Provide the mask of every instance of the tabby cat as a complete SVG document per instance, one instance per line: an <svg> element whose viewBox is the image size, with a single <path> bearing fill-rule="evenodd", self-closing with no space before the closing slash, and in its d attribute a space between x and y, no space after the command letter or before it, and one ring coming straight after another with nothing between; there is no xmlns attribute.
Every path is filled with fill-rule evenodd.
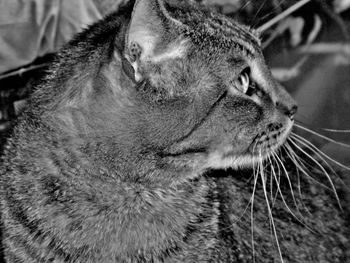
<svg viewBox="0 0 350 263"><path fill-rule="evenodd" d="M59 52L49 71L37 87L6 145L1 168L1 205L4 254L8 263L69 262L253 262L346 262L346 253L348 226L337 205L334 197L317 185L311 192L312 184L305 179L299 179L308 202L306 211L291 194L288 185L296 182L292 175L286 184L283 174L278 180L278 189L285 194L274 199L274 204L265 201L267 183L262 160L268 160L286 141L291 131L297 107L295 102L289 95L272 77L261 52L259 37L256 32L228 18L211 12L191 2L156 0L139 0L126 3L117 11L78 35ZM260 166L261 182L257 174L248 168ZM277 190L275 182L271 181L271 190ZM212 172L221 168L234 170ZM251 214L244 211L251 204Z"/></svg>

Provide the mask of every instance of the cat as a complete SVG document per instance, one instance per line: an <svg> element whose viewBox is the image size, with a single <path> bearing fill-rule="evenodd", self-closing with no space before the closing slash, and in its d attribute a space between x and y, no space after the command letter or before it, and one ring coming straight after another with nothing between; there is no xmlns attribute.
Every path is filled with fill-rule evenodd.
<svg viewBox="0 0 350 263"><path fill-rule="evenodd" d="M31 97L25 110L19 118L5 147L1 169L1 205L4 254L7 262L56 262L253 262L270 262L287 260L291 262L345 262L349 229L333 197L325 191L312 188L312 184L305 179L300 180L309 209L306 213L302 205L296 208L286 204L292 198L288 186L297 180L292 176L287 180L281 176L275 189L285 193L285 198L275 198L273 222L271 207L265 202L266 190L263 161L268 161L285 144L291 133L298 105L280 84L274 80L264 60L257 32L226 17L212 12L192 2L156 0L138 0L127 2L116 11L79 34L60 51ZM258 176L249 167L258 167L262 182L258 182ZM305 220L299 220L295 213L304 210ZM245 212L247 204L251 204L252 219ZM274 229L276 233L271 235L270 229Z"/></svg>

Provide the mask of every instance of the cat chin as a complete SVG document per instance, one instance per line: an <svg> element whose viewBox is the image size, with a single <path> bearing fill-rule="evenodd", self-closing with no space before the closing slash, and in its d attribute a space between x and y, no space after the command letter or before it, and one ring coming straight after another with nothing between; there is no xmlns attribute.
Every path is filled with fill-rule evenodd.
<svg viewBox="0 0 350 263"><path fill-rule="evenodd" d="M294 122L290 122L280 136L276 143L268 148L265 147L259 150L256 148L254 153L248 150L248 153L244 154L237 155L231 154L233 155L226 155L220 152L216 152L209 155L207 162L207 168L216 169L227 169L229 168L234 169L251 168L257 165L262 162L275 152L284 144L288 137L291 131Z"/></svg>
<svg viewBox="0 0 350 263"><path fill-rule="evenodd" d="M254 156L249 154L237 157L237 156L222 157L222 155L220 154L213 154L211 155L210 155L207 163L208 167L206 168L217 169L227 169L229 168L234 169L251 168L261 162L265 159L266 159L269 154L265 154L260 156Z"/></svg>

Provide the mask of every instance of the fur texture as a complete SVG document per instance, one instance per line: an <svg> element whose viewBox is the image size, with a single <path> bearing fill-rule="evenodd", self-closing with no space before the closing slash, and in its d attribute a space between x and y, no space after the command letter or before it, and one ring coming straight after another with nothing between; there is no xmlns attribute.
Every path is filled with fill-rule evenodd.
<svg viewBox="0 0 350 263"><path fill-rule="evenodd" d="M250 167L266 158L283 144L291 131L296 104L284 89L273 79L261 53L259 39L252 30L229 19L184 1L139 0L130 2L77 36L59 52L50 70L36 90L7 143L1 169L1 207L4 230L5 255L8 262L211 262L250 262L254 256L257 262L271 262L280 258L270 234L262 192L257 193L257 225L265 228L256 229L255 247L253 251L250 223L243 214L252 192L252 181L245 186L246 174L237 171L219 175L207 172L211 169ZM344 262L344 241L335 232L346 229L345 222L337 213L337 225L323 226L325 235L312 232L292 221L292 215L284 212L277 215L283 253L290 262ZM318 207L313 214L321 216L337 211L332 203L327 203L331 208ZM316 242L320 234L325 242L320 245ZM336 251L328 251L327 247L339 247ZM236 220L242 214L244 220ZM311 216L309 220L317 225Z"/></svg>

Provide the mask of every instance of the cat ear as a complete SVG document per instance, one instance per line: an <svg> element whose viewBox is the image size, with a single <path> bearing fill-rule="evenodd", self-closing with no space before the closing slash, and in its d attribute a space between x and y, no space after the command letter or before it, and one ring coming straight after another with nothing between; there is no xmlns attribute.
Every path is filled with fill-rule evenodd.
<svg viewBox="0 0 350 263"><path fill-rule="evenodd" d="M138 82L144 78L144 71L140 68L148 62L157 63L167 59L170 59L184 56L186 49L185 40L179 36L178 30L175 34L175 30L183 26L181 22L171 17L167 11L163 0L137 0L135 4L126 38L126 44L125 57L133 68L134 69L135 79Z"/></svg>

